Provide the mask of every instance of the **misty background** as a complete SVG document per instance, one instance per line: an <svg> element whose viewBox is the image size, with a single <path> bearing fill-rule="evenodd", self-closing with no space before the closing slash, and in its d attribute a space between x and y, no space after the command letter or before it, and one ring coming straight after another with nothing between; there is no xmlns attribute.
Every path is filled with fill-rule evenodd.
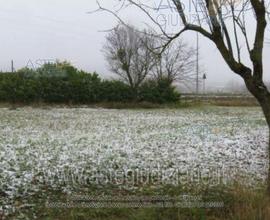
<svg viewBox="0 0 270 220"><path fill-rule="evenodd" d="M95 71L103 77L113 77L114 75L110 72L102 52L102 48L105 42L106 31L116 26L118 22L116 18L108 13L104 12L90 13L98 8L95 0L78 0L74 1L56 0L10 0L8 1L0 0L1 5L0 14L0 26L1 30L0 41L0 70L5 71L11 71L11 61L13 59L15 70L26 66L35 68L44 61L63 60L67 60L77 67L84 70L92 72ZM238 88L243 83L242 79L235 74L229 69L212 43L208 40L200 36L199 40L200 44L200 66L207 76L206 85L207 90L218 91L224 90L231 91ZM133 8L129 8L122 11L121 16L125 21L138 27L143 27L147 23L151 24L147 18L139 11ZM173 28L179 27L178 19L177 15L169 12L161 13L162 17L156 14L156 19ZM264 51L265 80L270 82L270 45L266 43ZM191 46L196 47L196 34L189 32L183 35L182 39ZM100 3L109 8L116 8L119 0L100 0ZM155 3L160 4L162 0L156 0ZM265 35L269 38L269 30Z"/></svg>

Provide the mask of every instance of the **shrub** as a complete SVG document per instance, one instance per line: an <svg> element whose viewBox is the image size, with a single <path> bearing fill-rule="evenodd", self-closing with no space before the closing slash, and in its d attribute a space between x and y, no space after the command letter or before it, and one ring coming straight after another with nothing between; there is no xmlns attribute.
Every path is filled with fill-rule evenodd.
<svg viewBox="0 0 270 220"><path fill-rule="evenodd" d="M160 103L177 102L180 98L180 94L174 89L176 88L172 86L170 81L166 79L162 79L156 80L150 79L152 80L149 80L144 83L143 84L139 90L139 100L144 101L146 101L156 103Z"/></svg>
<svg viewBox="0 0 270 220"><path fill-rule="evenodd" d="M124 83L120 81L112 80L113 81L106 80L102 82L100 94L100 99L101 101L110 102L126 102L131 101L134 99L132 91L130 87Z"/></svg>
<svg viewBox="0 0 270 220"><path fill-rule="evenodd" d="M33 78L27 77L24 75L20 73L1 73L0 82L0 99L4 101L15 102L30 102L37 99L38 97L40 86L38 82Z"/></svg>

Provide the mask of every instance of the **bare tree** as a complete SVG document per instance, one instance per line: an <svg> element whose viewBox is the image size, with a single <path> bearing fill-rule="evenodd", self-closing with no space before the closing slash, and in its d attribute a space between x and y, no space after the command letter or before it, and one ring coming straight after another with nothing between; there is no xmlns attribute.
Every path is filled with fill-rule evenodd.
<svg viewBox="0 0 270 220"><path fill-rule="evenodd" d="M186 31L194 31L199 33L214 43L226 63L234 73L242 77L248 90L257 100L261 106L269 128L270 126L270 94L263 79L264 72L263 59L263 52L267 22L269 0L245 0L241 1L231 0L206 0L192 1L194 6L191 11L194 16L188 16L188 12L184 9L191 7L184 7L184 0L168 0L168 7L172 8L179 16L182 23L182 27L174 33L169 32L157 21L153 15L156 11L160 10L159 6L154 5L155 1L125 0L120 0L122 8L129 7L135 7L144 12L167 40L163 45L164 50L168 45ZM270 195L270 159L269 161L269 166L267 182L267 186L268 195ZM114 11L103 8L99 5L99 10L104 10L113 14L124 23L120 16ZM248 61L244 60L242 55L248 53ZM270 141L269 143L268 154L270 158Z"/></svg>
<svg viewBox="0 0 270 220"><path fill-rule="evenodd" d="M106 38L107 42L104 48L105 55L111 69L111 71L118 75L121 79L129 85L133 90L136 94L138 88L143 82L150 72L153 67L155 62L155 58L152 53L150 49L153 42L151 35L145 31L141 32L136 30L134 27L120 25L115 28L108 34Z"/></svg>
<svg viewBox="0 0 270 220"><path fill-rule="evenodd" d="M152 71L153 76L157 79L165 78L172 83L174 82L177 83L190 84L194 82L196 77L195 68L195 49L191 48L185 43L181 40L167 46L166 50L163 51L163 53L158 53L157 59L154 67Z"/></svg>

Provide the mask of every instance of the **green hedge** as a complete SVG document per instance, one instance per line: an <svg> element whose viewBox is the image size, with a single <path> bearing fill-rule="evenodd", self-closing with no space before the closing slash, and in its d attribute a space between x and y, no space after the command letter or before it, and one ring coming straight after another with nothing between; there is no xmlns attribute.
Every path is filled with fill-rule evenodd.
<svg viewBox="0 0 270 220"><path fill-rule="evenodd" d="M23 69L14 73L0 73L0 101L17 103L15 102L24 103L42 102L51 103L78 103L82 104L104 102L120 102L143 101L158 103L174 102L179 100L179 94L175 92L175 89L165 80L161 80L157 82L150 80L144 83L138 90L137 97L134 97L134 93L130 87L121 81L111 80L103 80L95 73L92 74L77 70L70 65L66 63L64 64L48 64L35 71L28 69Z"/></svg>
<svg viewBox="0 0 270 220"><path fill-rule="evenodd" d="M100 88L101 82L100 78L95 74L86 74L88 73L80 74L75 77L60 77L54 76L50 77L42 76L36 77L32 77L27 76L22 73L0 73L0 101L18 102L22 102L26 103L31 102L37 102L41 101L51 103L66 103L71 101L75 103L86 103L95 102L99 101L100 97L98 97Z"/></svg>
<svg viewBox="0 0 270 220"><path fill-rule="evenodd" d="M139 99L142 101L146 101L156 103L161 103L176 102L180 99L180 95L171 84L171 82L165 78L164 79L154 80L149 80L144 83L143 84L140 88L139 91Z"/></svg>

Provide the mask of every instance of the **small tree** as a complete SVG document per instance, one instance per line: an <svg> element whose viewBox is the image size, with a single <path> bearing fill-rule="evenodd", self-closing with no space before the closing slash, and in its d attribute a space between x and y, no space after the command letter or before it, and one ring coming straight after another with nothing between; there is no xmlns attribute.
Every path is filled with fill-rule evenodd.
<svg viewBox="0 0 270 220"><path fill-rule="evenodd" d="M150 49L151 40L151 34L149 34L145 31L141 32L130 26L125 26L119 25L109 33L106 38L107 42L104 47L104 51L105 55L110 67L111 71L118 75L119 77L131 87L135 94L136 94L139 87L143 82L148 75L150 71L153 67L155 62L155 58L152 53Z"/></svg>
<svg viewBox="0 0 270 220"><path fill-rule="evenodd" d="M184 84L188 84L194 82L196 76L195 71L195 53L194 49L189 47L187 44L182 41L178 41L178 42L170 44L164 51L163 53L159 53L159 56L157 56L157 60L154 67L152 71L154 78L159 79L167 79L170 83L176 82L180 82Z"/></svg>

